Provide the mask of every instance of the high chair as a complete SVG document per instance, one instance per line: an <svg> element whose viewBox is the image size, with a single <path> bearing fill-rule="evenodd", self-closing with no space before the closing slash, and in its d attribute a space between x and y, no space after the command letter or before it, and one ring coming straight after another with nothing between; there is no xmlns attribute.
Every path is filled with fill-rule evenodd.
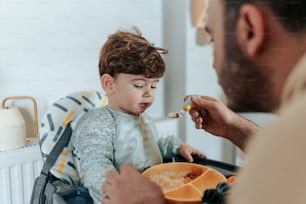
<svg viewBox="0 0 306 204"><path fill-rule="evenodd" d="M44 114L41 119L40 124L39 143L41 150L42 156L45 161L52 149L59 139L61 135L67 124L71 122L71 127L73 131L75 125L80 118L87 112L92 109L104 106L109 102L104 92L100 91L84 91L70 94L60 99L51 105ZM66 182L70 185L78 185L79 181L79 175L76 166L75 160L76 160L75 156L72 152L73 148L70 140L68 144L64 149L59 157L56 161L51 170L52 175Z"/></svg>

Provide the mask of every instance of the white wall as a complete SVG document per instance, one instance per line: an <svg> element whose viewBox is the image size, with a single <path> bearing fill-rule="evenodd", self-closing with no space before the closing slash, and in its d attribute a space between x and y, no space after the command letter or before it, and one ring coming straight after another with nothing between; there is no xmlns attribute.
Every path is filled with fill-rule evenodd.
<svg viewBox="0 0 306 204"><path fill-rule="evenodd" d="M44 0L40 1L34 0L0 0L0 100L12 95L30 95L36 98L40 116L45 111L46 107L59 98L73 92L87 90L100 89L97 64L99 52L108 35L120 28L129 29L133 26L137 26L148 40L158 46L162 46L162 0L147 1L143 0L70 0L50 1ZM159 87L157 100L149 112L154 118L164 117L163 102L163 81Z"/></svg>
<svg viewBox="0 0 306 204"><path fill-rule="evenodd" d="M168 112L179 109L183 101L184 95L192 93L209 95L218 97L220 93L211 64L212 65L211 48L197 45L195 35L196 30L191 26L189 1L183 0L169 0L165 1L159 0L150 1L144 0L95 0L91 1L81 0L43 1L29 0L1 0L0 5L0 100L11 95L30 95L36 98L40 117L49 105L60 97L72 92L86 90L100 89L97 64L100 49L109 34L113 33L119 28L129 29L132 25L139 27L145 37L156 45L165 47L169 49L169 53L166 57L167 65L167 73L159 87L157 100L153 106L148 112L154 118L164 118ZM180 126L179 132L181 138L207 153L212 158L224 160L223 149L223 142L218 138L212 137L201 131L195 130L191 121L188 117L179 120ZM30 105L27 101L26 108L29 116L31 113ZM32 134L31 129L32 124L28 124L28 134ZM16 102L14 104L19 106L24 105ZM31 115L26 119L31 122Z"/></svg>
<svg viewBox="0 0 306 204"><path fill-rule="evenodd" d="M192 27L190 11L191 12L190 1L167 0L163 2L164 7L163 11L164 15L164 42L169 51L167 58L168 71L165 80L165 87L166 111L170 112L180 108L183 102L183 97L188 94L194 94L207 95L219 98L223 98L223 93L218 84L215 73L212 67L212 50L210 46L204 46L197 44L196 35L196 28ZM230 162L233 162L234 156L233 146L226 140L212 136L202 130L195 129L189 115L179 121L179 132L182 139L205 152L209 158Z"/></svg>
<svg viewBox="0 0 306 204"><path fill-rule="evenodd" d="M157 119L165 117L167 113L178 110L183 102L183 97L187 94L200 94L223 98L223 93L217 83L215 72L212 68L212 55L211 48L196 44L196 29L191 26L190 7L190 0L156 0L152 1L142 0L63 0L59 1L35 0L0 0L0 100L11 95L31 95L36 98L40 116L52 102L65 95L72 92L86 90L100 89L97 64L100 49L108 35L120 28L128 29L135 25L142 30L144 36L156 45L168 48L170 53L166 56L167 68L166 75L159 87L157 100L148 112L152 117ZM181 138L196 147L204 151L211 158L226 161L234 161L233 147L226 141L194 128L188 114L186 118L179 119L179 133ZM26 104L27 108L32 104Z"/></svg>

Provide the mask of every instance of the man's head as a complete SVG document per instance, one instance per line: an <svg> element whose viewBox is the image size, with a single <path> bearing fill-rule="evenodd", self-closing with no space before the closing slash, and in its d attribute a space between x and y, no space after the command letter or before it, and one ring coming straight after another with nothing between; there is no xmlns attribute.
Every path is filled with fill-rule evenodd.
<svg viewBox="0 0 306 204"><path fill-rule="evenodd" d="M302 0L293 1L287 0L209 0L207 28L208 32L212 35L214 43L214 65L221 85L228 99L228 106L236 111L272 111L278 108L280 104L281 93L284 85L289 74L305 50L301 49L305 40L306 20L305 16L306 12L306 1Z"/></svg>

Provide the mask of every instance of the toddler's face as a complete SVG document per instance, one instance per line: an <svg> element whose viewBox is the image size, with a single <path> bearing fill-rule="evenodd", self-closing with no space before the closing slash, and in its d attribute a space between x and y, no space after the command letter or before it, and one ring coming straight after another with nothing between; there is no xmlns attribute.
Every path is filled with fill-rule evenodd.
<svg viewBox="0 0 306 204"><path fill-rule="evenodd" d="M116 77L113 82L113 92L109 96L109 104L111 108L136 115L143 112L150 107L155 99L156 93L156 89L159 82L159 78L147 78L141 75L126 74L120 73Z"/></svg>

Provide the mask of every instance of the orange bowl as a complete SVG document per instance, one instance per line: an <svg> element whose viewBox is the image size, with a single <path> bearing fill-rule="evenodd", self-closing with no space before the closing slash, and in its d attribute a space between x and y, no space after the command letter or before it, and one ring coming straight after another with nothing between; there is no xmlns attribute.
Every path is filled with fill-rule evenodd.
<svg viewBox="0 0 306 204"><path fill-rule="evenodd" d="M203 193L206 189L215 188L219 182L226 182L225 176L219 172L209 167L198 164L191 163L185 162L175 162L171 163L165 163L153 166L145 170L143 174L151 180L159 184L162 189L168 204L198 204L202 203L202 197Z"/></svg>

